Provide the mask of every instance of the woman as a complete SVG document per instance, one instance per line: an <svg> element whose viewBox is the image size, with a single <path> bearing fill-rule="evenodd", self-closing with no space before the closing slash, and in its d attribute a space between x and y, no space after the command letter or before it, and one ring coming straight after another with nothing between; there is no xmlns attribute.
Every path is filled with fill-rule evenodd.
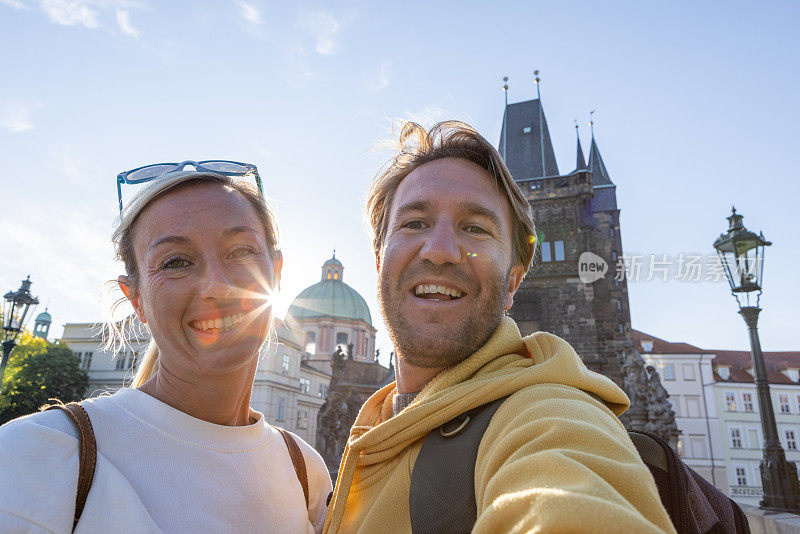
<svg viewBox="0 0 800 534"><path fill-rule="evenodd" d="M119 277L119 284L139 320L149 328L153 339L131 386L112 395L83 401L96 435L98 455L93 483L75 532L321 532L331 481L320 455L298 438L308 476L308 506L284 438L248 405L260 351L271 326L270 294L278 286L282 262L274 220L261 195L253 188L217 172L183 171L182 163L165 173L154 165L155 175L122 213L113 239L127 274ZM60 410L52 410L17 419L0 428L0 532L70 532L72 526L78 477L78 442L73 424Z"/></svg>

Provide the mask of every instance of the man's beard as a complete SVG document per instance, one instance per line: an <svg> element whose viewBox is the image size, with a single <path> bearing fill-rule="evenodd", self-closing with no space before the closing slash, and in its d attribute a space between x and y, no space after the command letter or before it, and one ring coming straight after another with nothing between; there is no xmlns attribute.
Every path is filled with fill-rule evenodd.
<svg viewBox="0 0 800 534"><path fill-rule="evenodd" d="M387 329L395 347L396 355L410 365L423 368L443 368L453 366L465 360L483 346L497 328L505 311L506 294L511 273L499 274L482 287L469 275L459 272L457 276L449 276L455 280L470 280L473 291L480 294L473 310L465 315L459 322L452 326L438 322L439 317L434 317L433 323L442 325L438 331L424 333L419 328L417 332L403 311L400 303L407 297L403 293L401 280L388 280L381 274L379 285L378 297ZM442 271L435 267L424 271ZM402 278L410 278L409 273L405 273Z"/></svg>

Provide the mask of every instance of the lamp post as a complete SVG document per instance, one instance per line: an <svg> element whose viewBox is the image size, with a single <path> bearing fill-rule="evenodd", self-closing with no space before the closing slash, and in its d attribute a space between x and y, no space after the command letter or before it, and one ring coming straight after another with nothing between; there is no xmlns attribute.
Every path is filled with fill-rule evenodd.
<svg viewBox="0 0 800 534"><path fill-rule="evenodd" d="M3 321L4 339L2 345L2 360L0 360L0 390L2 387L3 379L6 366L12 350L16 345L16 339L18 335L24 327L30 307L39 303L38 299L32 296L30 290L31 283L29 275L26 280L23 280L20 289L15 292L10 292L4 295L3 310Z"/></svg>
<svg viewBox="0 0 800 534"><path fill-rule="evenodd" d="M760 311L759 302L762 289L764 247L770 245L761 232L757 235L745 228L742 222L743 217L733 208L730 217L728 230L717 238L714 244L723 266L733 294L737 300L739 311L746 323L749 331L751 350L760 415L765 441L764 456L760 464L763 494L759 507L796 513L800 512L800 485L795 464L787 461L779 440L765 363L757 330L757 322Z"/></svg>

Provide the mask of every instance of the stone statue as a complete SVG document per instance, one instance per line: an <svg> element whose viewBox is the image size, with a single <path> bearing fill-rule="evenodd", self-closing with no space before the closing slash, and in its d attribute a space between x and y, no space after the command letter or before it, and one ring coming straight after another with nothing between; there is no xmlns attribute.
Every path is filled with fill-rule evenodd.
<svg viewBox="0 0 800 534"><path fill-rule="evenodd" d="M675 420L675 414L668 399L669 395L661 382L659 372L652 366L648 366L646 369L649 375L648 380L647 400L648 416L648 421L645 426L644 430L652 433L662 438L674 448L677 446L677 439L679 434Z"/></svg>
<svg viewBox="0 0 800 534"><path fill-rule="evenodd" d="M645 366L644 361L639 353L634 350L629 353L622 367L624 385L624 389L631 402L631 408L620 418L627 428L647 431L661 438L675 449L677 445L678 431L674 412L668 400L669 395L663 386L658 373L653 366Z"/></svg>

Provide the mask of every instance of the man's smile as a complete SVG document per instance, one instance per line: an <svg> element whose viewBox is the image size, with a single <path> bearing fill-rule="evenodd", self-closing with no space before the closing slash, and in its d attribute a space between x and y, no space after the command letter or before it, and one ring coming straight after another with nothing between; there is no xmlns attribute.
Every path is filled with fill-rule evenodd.
<svg viewBox="0 0 800 534"><path fill-rule="evenodd" d="M449 301L461 298L464 294L464 292L450 286L435 284L417 284L414 289L414 293L417 297L429 300Z"/></svg>

